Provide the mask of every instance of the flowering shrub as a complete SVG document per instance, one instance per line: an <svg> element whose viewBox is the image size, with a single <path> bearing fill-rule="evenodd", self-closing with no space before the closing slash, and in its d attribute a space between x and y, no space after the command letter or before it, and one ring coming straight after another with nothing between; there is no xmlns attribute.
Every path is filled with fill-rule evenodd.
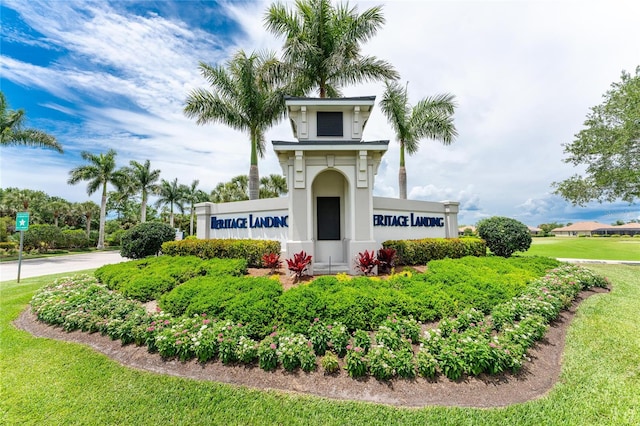
<svg viewBox="0 0 640 426"><path fill-rule="evenodd" d="M390 380L396 373L395 367L396 361L396 355L391 349L381 344L375 344L370 350L368 354L369 368L370 373L378 380Z"/></svg>
<svg viewBox="0 0 640 426"><path fill-rule="evenodd" d="M382 248L377 251L378 267L379 273L390 273L392 269L396 266L396 258L397 260L396 250L393 248Z"/></svg>
<svg viewBox="0 0 640 426"><path fill-rule="evenodd" d="M295 253L293 259L287 259L288 269L295 274L297 280L300 280L302 276L306 274L308 266L311 262L313 256L307 255L305 251L298 252L300 253Z"/></svg>
<svg viewBox="0 0 640 426"><path fill-rule="evenodd" d="M346 325L336 321L329 325L317 318L305 325L306 335L290 331L278 331L271 325L271 334L259 341L253 338L250 325L230 319L214 320L206 313L175 316L165 311L147 313L140 303L129 300L86 275L60 279L36 292L31 303L32 310L39 320L65 329L102 333L125 344L131 342L146 346L150 352L157 351L163 358L176 358L184 361L195 358L202 363L217 359L226 364L234 362L253 363L257 359L260 367L266 370L276 369L280 363L288 372L300 368L308 372L316 368L316 357L323 353L322 364L326 372L339 371L338 356L326 350L331 349L340 357L345 357L345 367L352 378L370 374L380 380L387 380L395 376L409 378L419 375L429 378L441 374L455 381L464 375L495 374L504 371L518 371L527 359L527 350L546 333L549 325L580 291L595 286L607 287L608 280L579 267L566 265L552 270L545 276L530 283L521 294L495 306L488 316L479 309L470 308L459 311L458 316L441 320L437 327L425 331L419 340L420 323L410 317L391 315L382 320L374 336L376 344L372 346L368 331L358 328L350 334ZM359 277L348 282L355 287L370 286L369 278ZM335 279L319 280L319 285L329 288L339 284ZM421 346L414 357L418 339ZM370 302L357 300L365 307ZM367 308L373 316L376 309ZM387 283L374 283L379 287Z"/></svg>
<svg viewBox="0 0 640 426"><path fill-rule="evenodd" d="M377 259L373 250L370 253L366 250L357 254L356 261L356 267L365 275L371 275L373 270L379 263Z"/></svg>
<svg viewBox="0 0 640 426"><path fill-rule="evenodd" d="M367 375L367 358L363 349L357 346L347 345L347 353L345 357L345 367L350 377L355 378L361 377Z"/></svg>
<svg viewBox="0 0 640 426"><path fill-rule="evenodd" d="M395 353L396 356L395 363L396 374L400 377L405 378L414 378L416 374L416 366L414 360L414 355L411 348L409 347L400 350Z"/></svg>
<svg viewBox="0 0 640 426"><path fill-rule="evenodd" d="M368 352L371 346L371 340L369 335L370 334L363 330L356 330L353 334L353 342L354 346L362 349L366 353Z"/></svg>
<svg viewBox="0 0 640 426"><path fill-rule="evenodd" d="M349 343L349 335L346 326L340 323L335 322L333 325L328 325L327 328L329 330L331 338L330 345L339 357L344 357L346 353L347 347Z"/></svg>
<svg viewBox="0 0 640 426"><path fill-rule="evenodd" d="M303 334L286 334L279 337L279 346L277 351L278 359L284 368L288 371L292 371L300 367L305 371L311 371L315 369L316 365L316 359L312 344Z"/></svg>
<svg viewBox="0 0 640 426"><path fill-rule="evenodd" d="M438 367L438 362L435 356L425 347L421 347L416 357L416 367L420 376L431 379L435 377Z"/></svg>
<svg viewBox="0 0 640 426"><path fill-rule="evenodd" d="M331 352L327 352L321 359L321 364L326 374L333 374L339 371L339 363L338 358L335 354Z"/></svg>
<svg viewBox="0 0 640 426"><path fill-rule="evenodd" d="M274 274L276 269L280 269L282 262L280 259L280 254L271 252L262 256L262 262L265 267L270 269L272 274Z"/></svg>
<svg viewBox="0 0 640 426"><path fill-rule="evenodd" d="M259 364L260 368L266 371L271 371L276 369L278 364L278 355L277 350L278 340L277 333L273 332L272 334L261 341L258 346L258 356Z"/></svg>
<svg viewBox="0 0 640 426"><path fill-rule="evenodd" d="M315 318L309 328L307 335L309 336L309 340L312 342L313 348L316 354L320 356L324 355L329 346L331 335L330 331L324 323L319 320L319 318Z"/></svg>

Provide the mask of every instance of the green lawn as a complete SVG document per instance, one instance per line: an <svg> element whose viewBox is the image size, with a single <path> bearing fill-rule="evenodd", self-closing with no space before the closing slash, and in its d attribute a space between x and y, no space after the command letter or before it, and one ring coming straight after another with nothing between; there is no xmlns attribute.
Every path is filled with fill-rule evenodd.
<svg viewBox="0 0 640 426"><path fill-rule="evenodd" d="M640 261L640 237L626 238L607 238L593 237L589 238L569 237L548 237L546 238L533 238L531 248L524 254L560 258L590 259L613 260Z"/></svg>
<svg viewBox="0 0 640 426"><path fill-rule="evenodd" d="M392 424L483 425L638 425L640 421L640 279L639 267L620 265L595 265L590 267L613 280L613 292L591 297L582 304L568 334L563 370L559 383L546 396L530 402L499 409L485 409L430 407L422 409L406 409L368 403L336 401L275 391L259 391L222 384L177 378L129 369L82 345L38 338L14 328L11 323L27 305L35 289L50 282L53 277L25 279L19 285L14 282L0 282L0 424L159 424L245 424L249 425L276 424L296 425L347 424L388 425Z"/></svg>

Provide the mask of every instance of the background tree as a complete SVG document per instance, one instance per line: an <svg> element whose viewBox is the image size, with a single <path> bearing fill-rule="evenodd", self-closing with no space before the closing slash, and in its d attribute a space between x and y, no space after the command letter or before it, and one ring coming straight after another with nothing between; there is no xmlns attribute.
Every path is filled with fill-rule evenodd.
<svg viewBox="0 0 640 426"><path fill-rule="evenodd" d="M292 77L293 94L307 94L316 88L321 98L341 96L341 86L362 82L398 78L398 74L389 63L370 56L361 55L360 46L374 36L385 21L380 6L369 8L359 15L356 8L349 8L348 2L333 6L330 0L297 0L293 10L280 3L273 4L268 10L264 19L267 30L285 39L283 50L283 58Z"/></svg>
<svg viewBox="0 0 640 426"><path fill-rule="evenodd" d="M0 91L0 146L28 146L48 148L53 149L60 153L63 153L62 146L57 142L55 137L37 129L23 127L25 120L25 113L22 109L13 111L8 109L8 105L4 93Z"/></svg>
<svg viewBox="0 0 640 426"><path fill-rule="evenodd" d="M132 187L136 192L141 194L140 217L140 222L143 223L146 221L146 212L149 194L155 193L158 188L157 182L160 177L160 169L151 170L150 161L148 159L142 164L134 160L130 161L130 167L127 168Z"/></svg>
<svg viewBox="0 0 640 426"><path fill-rule="evenodd" d="M81 181L88 181L87 190L88 195L91 195L99 189L102 189L100 215L99 233L97 246L98 250L104 248L104 232L106 215L107 189L108 184L113 184L116 188L120 188L126 179L126 172L121 169L117 170L116 167L115 157L117 154L115 150L110 150L106 153L102 153L98 155L85 151L81 153L83 159L90 164L78 166L70 171L69 184L75 184Z"/></svg>
<svg viewBox="0 0 640 426"><path fill-rule="evenodd" d="M267 177L261 178L260 183L260 198L276 198L287 193L288 192L287 183L286 179L282 175L272 174Z"/></svg>
<svg viewBox="0 0 640 426"><path fill-rule="evenodd" d="M477 227L477 231L480 237L486 241L488 247L494 255L507 258L517 251L525 251L529 249L532 241L530 231L526 225L512 218L494 216L494 217L484 219L478 222Z"/></svg>
<svg viewBox="0 0 640 426"><path fill-rule="evenodd" d="M239 201L248 200L248 179L247 175L240 175L235 177L234 177L228 182L218 184L211 193L210 198L210 202L219 203Z"/></svg>
<svg viewBox="0 0 640 426"><path fill-rule="evenodd" d="M409 104L407 86L403 87L397 82L386 81L385 86L385 91L380 103L381 109L393 128L400 145L399 194L401 199L407 199L407 182L405 160L405 152L411 156L419 150L419 140L426 138L439 141L446 145L451 144L457 135L457 131L453 122L453 114L456 105L452 94L440 94L433 97L428 97L421 100L413 107Z"/></svg>
<svg viewBox="0 0 640 426"><path fill-rule="evenodd" d="M84 219L85 227L87 238L90 238L92 221L96 216L100 216L101 208L97 204L92 201L85 201L87 202L77 203L74 208Z"/></svg>
<svg viewBox="0 0 640 426"><path fill-rule="evenodd" d="M165 205L169 206L169 218L170 226L174 229L174 207L178 207L181 212L185 211L183 205L184 201L184 185L179 185L177 177L172 182L162 179L157 191L158 199L156 202L156 207Z"/></svg>
<svg viewBox="0 0 640 426"><path fill-rule="evenodd" d="M202 202L209 201L209 197L206 192L199 189L198 190L199 180L193 180L190 186L183 185L183 194L185 202L188 203L190 211L190 230L189 235L194 235L194 228L195 204Z"/></svg>
<svg viewBox="0 0 640 426"><path fill-rule="evenodd" d="M210 84L213 91L197 88L189 94L184 111L188 117L197 119L197 124L216 122L224 124L237 130L249 132L251 148L249 179L249 199L259 199L259 184L258 155L264 156L265 145L264 132L284 116L284 101L282 89L276 88L271 78L274 68L278 67L278 62L273 54L264 54L252 53L249 57L241 50L223 67L214 67L200 62L201 73Z"/></svg>
<svg viewBox="0 0 640 426"><path fill-rule="evenodd" d="M56 200L49 203L47 207L53 216L54 222L54 226L58 227L59 222L59 218L64 216L70 213L71 209L70 203L65 200L59 199L61 200Z"/></svg>
<svg viewBox="0 0 640 426"><path fill-rule="evenodd" d="M575 135L575 139L572 143L564 145L564 152L569 156L562 161L575 165L586 165L585 175L575 175L561 182L555 182L551 185L556 188L555 193L576 205L583 205L592 200L612 202L621 199L631 204L640 198L640 65L633 75L623 71L620 82L613 83L610 90L605 93L603 103L592 108L584 124L585 128Z"/></svg>

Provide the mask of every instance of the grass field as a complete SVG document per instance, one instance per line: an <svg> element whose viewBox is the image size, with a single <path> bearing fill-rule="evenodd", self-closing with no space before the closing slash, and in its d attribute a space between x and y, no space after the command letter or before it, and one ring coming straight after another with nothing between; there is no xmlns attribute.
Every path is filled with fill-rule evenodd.
<svg viewBox="0 0 640 426"><path fill-rule="evenodd" d="M595 295L582 304L569 330L562 374L559 383L544 397L527 403L496 409L432 407L421 409L404 409L368 403L342 402L275 391L259 391L227 385L171 377L129 369L81 345L33 337L28 333L15 329L11 323L26 306L35 290L53 280L52 276L0 283L0 424L131 424L135 425L188 424L262 425L267 424L305 425L342 424L390 425L394 424L481 425L640 425L640 285L639 267L620 265L597 265L589 267L611 278L613 285L612 293Z"/></svg>
<svg viewBox="0 0 640 426"><path fill-rule="evenodd" d="M610 238L546 237L548 238L533 238L531 248L523 255L534 255L558 258L592 259L613 260L640 261L640 238L636 237L630 238Z"/></svg>

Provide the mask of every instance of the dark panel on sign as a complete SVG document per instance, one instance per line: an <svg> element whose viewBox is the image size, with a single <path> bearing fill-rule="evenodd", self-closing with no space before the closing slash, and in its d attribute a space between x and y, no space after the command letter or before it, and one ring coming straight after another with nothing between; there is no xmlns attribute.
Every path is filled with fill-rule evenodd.
<svg viewBox="0 0 640 426"><path fill-rule="evenodd" d="M318 240L340 240L340 197L317 197L317 232Z"/></svg>
<svg viewBox="0 0 640 426"><path fill-rule="evenodd" d="M317 136L343 136L343 112L336 112L318 111L317 114Z"/></svg>

